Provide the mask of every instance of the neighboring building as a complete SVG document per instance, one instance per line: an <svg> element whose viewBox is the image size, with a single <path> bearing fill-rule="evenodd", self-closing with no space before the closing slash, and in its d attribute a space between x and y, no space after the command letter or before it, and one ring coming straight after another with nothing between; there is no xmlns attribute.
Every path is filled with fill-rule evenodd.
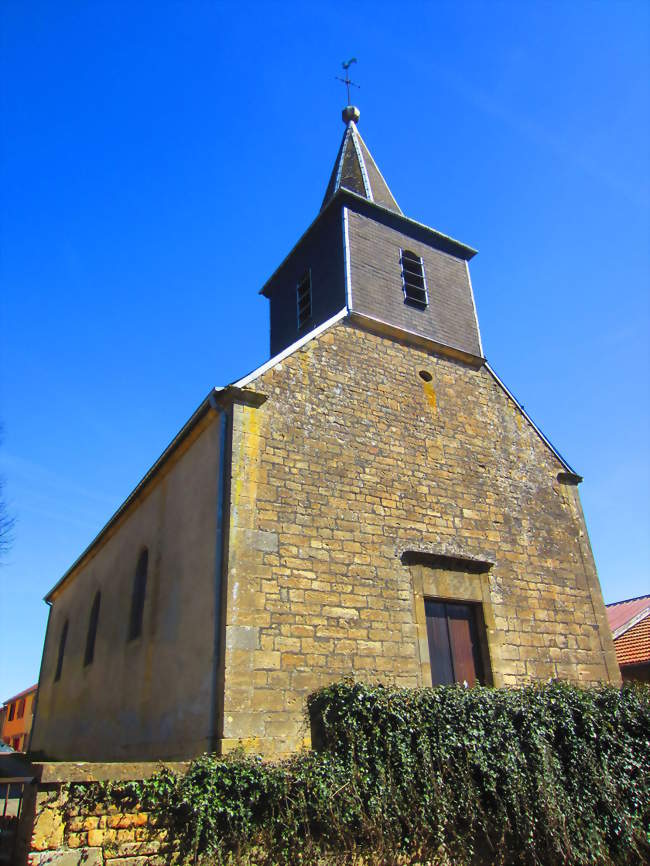
<svg viewBox="0 0 650 866"><path fill-rule="evenodd" d="M607 614L614 641L615 651L623 680L634 680L650 682L650 594L607 605Z"/></svg>
<svg viewBox="0 0 650 866"><path fill-rule="evenodd" d="M303 714L308 693L346 675L411 687L457 681L513 685L559 677L586 683L621 680L576 485L582 481L539 430L484 359L468 267L475 250L403 215L357 130L358 110L345 108L345 132L320 213L261 291L270 303L271 360L227 387L214 389L109 522L45 598L51 606L45 642L32 750L54 759L120 760L188 758L207 750L228 751L239 744L269 754L288 752L310 738ZM255 237L242 238L242 257Z"/></svg>
<svg viewBox="0 0 650 866"><path fill-rule="evenodd" d="M0 730L0 736L5 744L17 751L26 751L29 744L29 736L31 732L37 691L37 684L4 702L3 708L2 723Z"/></svg>

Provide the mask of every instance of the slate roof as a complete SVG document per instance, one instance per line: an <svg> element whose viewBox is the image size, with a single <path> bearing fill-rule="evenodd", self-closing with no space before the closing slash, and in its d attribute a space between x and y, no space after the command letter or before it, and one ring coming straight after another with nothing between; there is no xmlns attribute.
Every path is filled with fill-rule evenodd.
<svg viewBox="0 0 650 866"><path fill-rule="evenodd" d="M607 612L609 624L613 634L616 653L619 665L636 665L650 662L650 594L638 598L630 599L607 605Z"/></svg>
<svg viewBox="0 0 650 866"><path fill-rule="evenodd" d="M341 145L330 178L321 208L321 211L340 189L346 189L398 214L402 212L360 134L355 121L351 116L352 112L345 114L353 107L348 107L344 112L344 119L347 123ZM359 111L354 109L354 116L359 117Z"/></svg>

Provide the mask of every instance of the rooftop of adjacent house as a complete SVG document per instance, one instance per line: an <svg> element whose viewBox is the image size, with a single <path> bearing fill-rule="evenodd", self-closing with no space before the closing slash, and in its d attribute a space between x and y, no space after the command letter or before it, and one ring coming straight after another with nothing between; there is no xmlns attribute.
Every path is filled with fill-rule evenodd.
<svg viewBox="0 0 650 866"><path fill-rule="evenodd" d="M616 653L619 665L636 665L650 662L650 595L643 596L607 605L607 612L609 624L613 634Z"/></svg>
<svg viewBox="0 0 650 866"><path fill-rule="evenodd" d="M27 696L38 689L38 683L32 686L9 698L4 701L2 705L6 705Z"/></svg>
<svg viewBox="0 0 650 866"><path fill-rule="evenodd" d="M613 633L621 633L625 626L642 613L646 608L650 614L650 594L638 597L611 603L606 606L609 625Z"/></svg>
<svg viewBox="0 0 650 866"><path fill-rule="evenodd" d="M614 641L618 665L636 665L650 663L650 616L647 615L644 619L638 622Z"/></svg>

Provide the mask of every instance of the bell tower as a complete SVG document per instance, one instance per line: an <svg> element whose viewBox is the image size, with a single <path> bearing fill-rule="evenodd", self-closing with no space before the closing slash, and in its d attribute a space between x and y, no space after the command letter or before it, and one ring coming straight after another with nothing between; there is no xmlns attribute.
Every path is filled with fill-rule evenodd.
<svg viewBox="0 0 650 866"><path fill-rule="evenodd" d="M342 113L345 129L319 214L260 292L270 300L271 355L274 356L341 311L364 327L432 348L479 366L484 360L468 265L476 250L404 215L359 131L360 109L348 104Z"/></svg>

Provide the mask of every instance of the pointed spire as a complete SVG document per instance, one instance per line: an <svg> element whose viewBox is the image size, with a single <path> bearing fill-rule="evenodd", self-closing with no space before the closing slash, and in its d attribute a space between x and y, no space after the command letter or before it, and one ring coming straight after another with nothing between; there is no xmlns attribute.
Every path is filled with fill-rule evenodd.
<svg viewBox="0 0 650 866"><path fill-rule="evenodd" d="M399 207L368 149L356 127L361 115L357 107L349 105L343 109L342 116L346 128L321 208L321 211L340 188L346 189L396 213L403 213Z"/></svg>

